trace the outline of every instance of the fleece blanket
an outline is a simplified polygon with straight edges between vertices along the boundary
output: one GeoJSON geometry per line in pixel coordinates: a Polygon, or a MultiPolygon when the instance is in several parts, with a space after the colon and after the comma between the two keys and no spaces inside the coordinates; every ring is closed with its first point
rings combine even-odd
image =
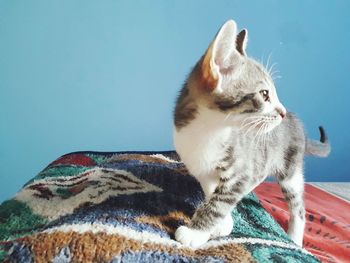
{"type": "Polygon", "coordinates": [[[0,207],[0,261],[11,262],[233,262],[319,262],[312,254],[294,244],[279,225],[260,204],[255,195],[251,193],[243,199],[232,213],[235,223],[232,233],[227,237],[218,238],[210,241],[198,249],[184,246],[174,240],[174,232],[179,225],[188,223],[196,208],[204,198],[199,184],[187,171],[174,152],[135,152],[113,153],[79,152],[65,155],[53,162],[23,187],[14,198],[3,203],[0,207]]]}

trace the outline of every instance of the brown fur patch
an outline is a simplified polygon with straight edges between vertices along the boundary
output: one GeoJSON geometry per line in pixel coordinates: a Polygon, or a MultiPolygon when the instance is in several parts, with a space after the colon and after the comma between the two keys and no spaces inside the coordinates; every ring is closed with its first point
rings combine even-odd
{"type": "Polygon", "coordinates": [[[51,262],[61,249],[68,246],[72,256],[72,262],[108,262],[114,257],[128,251],[138,252],[145,251],[156,251],[163,252],[175,255],[190,257],[197,257],[210,256],[219,258],[223,258],[227,262],[256,262],[251,255],[242,245],[236,244],[229,244],[213,247],[206,249],[199,249],[195,250],[188,248],[180,248],[152,243],[145,243],[117,235],[109,235],[105,233],[101,233],[94,234],[90,232],[83,233],[69,232],[54,232],[52,233],[42,233],[22,238],[18,240],[29,246],[34,255],[35,262],[42,263],[47,262],[51,262]]]}
{"type": "Polygon", "coordinates": [[[198,81],[199,79],[199,87],[207,91],[212,91],[217,87],[218,81],[218,75],[213,71],[212,58],[212,44],[208,49],[206,53],[200,62],[200,75],[198,81]]]}
{"type": "Polygon", "coordinates": [[[170,234],[174,234],[177,226],[178,221],[183,221],[187,225],[190,221],[190,217],[186,215],[181,211],[174,211],[162,216],[144,216],[136,217],[135,220],[137,222],[151,225],[156,227],[169,233],[170,234]]]}

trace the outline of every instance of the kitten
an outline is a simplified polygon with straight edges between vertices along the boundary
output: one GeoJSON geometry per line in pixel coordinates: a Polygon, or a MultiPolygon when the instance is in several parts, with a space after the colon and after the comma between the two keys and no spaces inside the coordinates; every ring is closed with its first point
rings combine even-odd
{"type": "Polygon", "coordinates": [[[233,226],[231,211],[243,197],[251,191],[269,175],[275,175],[289,206],[290,215],[288,234],[295,243],[302,246],[305,217],[303,198],[304,181],[303,176],[303,155],[308,154],[325,157],[330,153],[330,147],[324,131],[320,126],[321,142],[306,140],[301,122],[281,104],[278,98],[272,78],[267,70],[261,64],[246,56],[247,30],[242,30],[238,35],[236,24],[233,20],[229,20],[222,27],[204,55],[195,66],[179,95],[174,114],[174,142],[176,150],[189,171],[200,183],[206,198],[203,204],[198,208],[187,226],[181,226],[176,230],[175,237],[182,244],[198,247],[211,238],[229,235],[233,226]]]}

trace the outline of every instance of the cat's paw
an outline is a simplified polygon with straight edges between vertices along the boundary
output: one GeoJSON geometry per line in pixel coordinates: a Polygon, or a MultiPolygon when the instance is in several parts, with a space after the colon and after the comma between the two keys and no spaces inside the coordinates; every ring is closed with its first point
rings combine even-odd
{"type": "Polygon", "coordinates": [[[288,234],[291,239],[295,243],[299,246],[302,247],[303,245],[303,231],[295,232],[297,231],[288,231],[288,234]]]}
{"type": "Polygon", "coordinates": [[[291,217],[288,228],[288,235],[295,243],[301,247],[302,247],[303,243],[303,239],[304,233],[305,222],[304,220],[299,218],[300,217],[291,217]]]}
{"type": "Polygon", "coordinates": [[[233,221],[231,214],[229,214],[216,226],[212,234],[211,235],[212,238],[220,237],[229,235],[232,231],[234,222],[233,221]]]}
{"type": "Polygon", "coordinates": [[[184,245],[194,247],[198,247],[205,243],[209,240],[210,234],[209,232],[193,229],[190,228],[185,226],[181,226],[176,230],[175,235],[175,239],[184,245]]]}

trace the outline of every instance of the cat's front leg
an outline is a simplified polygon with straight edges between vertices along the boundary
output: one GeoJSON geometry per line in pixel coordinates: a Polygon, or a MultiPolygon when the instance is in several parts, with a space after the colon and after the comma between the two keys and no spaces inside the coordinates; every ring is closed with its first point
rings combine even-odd
{"type": "MultiPolygon", "coordinates": [[[[215,229],[223,220],[229,216],[232,210],[240,200],[256,186],[256,183],[252,183],[248,176],[234,176],[230,178],[220,178],[219,183],[214,192],[196,211],[191,220],[188,226],[181,226],[175,231],[175,239],[185,245],[197,247],[207,242],[211,236],[215,236],[215,229]]],[[[225,231],[225,234],[228,234],[232,231],[225,231]]]]}
{"type": "MultiPolygon", "coordinates": [[[[201,231],[196,230],[185,226],[181,226],[176,233],[176,239],[182,243],[188,245],[196,247],[197,246],[197,242],[202,243],[207,241],[210,234],[210,238],[214,238],[228,235],[231,233],[233,226],[233,219],[230,212],[228,215],[219,221],[211,232],[201,231]],[[195,239],[188,237],[193,237],[196,236],[195,239]]],[[[220,174],[216,173],[212,175],[204,177],[196,177],[200,184],[204,193],[206,201],[210,200],[211,195],[213,194],[219,183],[220,174]]],[[[217,173],[219,170],[217,168],[217,173]]]]}
{"type": "Polygon", "coordinates": [[[211,234],[211,238],[221,237],[224,236],[228,236],[232,231],[234,223],[231,213],[231,211],[227,216],[216,225],[213,232],[211,234]]]}

